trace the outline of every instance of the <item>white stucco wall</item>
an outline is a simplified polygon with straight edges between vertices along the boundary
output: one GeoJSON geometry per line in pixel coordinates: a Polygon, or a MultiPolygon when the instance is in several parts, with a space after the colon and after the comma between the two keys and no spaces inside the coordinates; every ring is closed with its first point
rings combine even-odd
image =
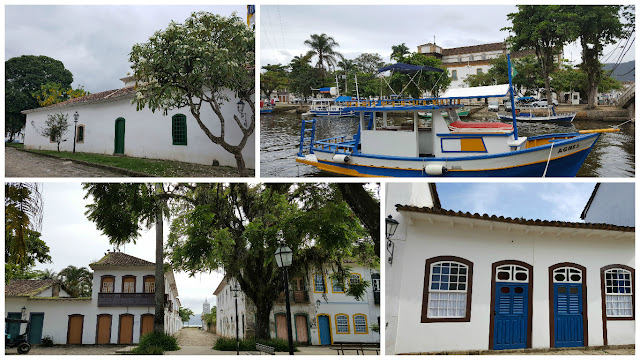
{"type": "MultiPolygon", "coordinates": [[[[588,342],[589,346],[604,345],[603,336],[600,273],[600,267],[612,264],[622,264],[634,267],[634,234],[610,231],[516,225],[447,216],[419,214],[405,212],[399,221],[410,224],[407,230],[405,247],[401,257],[394,257],[395,267],[401,267],[401,277],[387,278],[387,284],[400,283],[396,289],[387,287],[387,291],[397,291],[397,302],[391,302],[386,306],[394,306],[392,313],[397,312],[397,327],[395,332],[395,340],[389,353],[428,352],[452,350],[480,350],[489,348],[489,333],[492,263],[503,260],[521,260],[533,266],[533,300],[532,347],[537,348],[550,347],[548,271],[549,266],[563,262],[573,262],[586,267],[587,290],[588,342]],[[420,318],[424,285],[425,259],[443,255],[457,256],[473,262],[473,280],[471,314],[471,322],[447,323],[421,323],[420,318]]],[[[634,337],[635,321],[618,321],[609,339],[619,333],[629,334],[623,339],[618,339],[621,343],[634,337]]]]}
{"type": "MultiPolygon", "coordinates": [[[[69,130],[66,134],[67,141],[60,144],[61,151],[72,151],[73,147],[74,128],[73,115],[76,110],[79,115],[78,126],[85,125],[84,143],[76,143],[76,151],[110,155],[114,154],[115,126],[116,119],[125,118],[125,134],[124,155],[135,157],[172,160],[210,165],[216,160],[222,165],[236,167],[235,157],[219,146],[213,143],[205,134],[187,107],[170,111],[165,117],[160,109],[154,113],[147,108],[136,112],[136,106],[131,104],[133,94],[110,101],[88,103],[59,107],[28,113],[25,131],[25,149],[57,150],[57,144],[42,136],[35,130],[43,128],[48,115],[60,112],[68,114],[69,130]],[[183,114],[187,120],[187,145],[173,145],[172,134],[172,115],[183,114]]],[[[229,91],[225,93],[230,99],[221,109],[226,121],[225,138],[230,145],[238,145],[242,137],[242,132],[233,119],[233,114],[237,114],[237,98],[229,91]]],[[[201,109],[201,120],[214,135],[220,135],[220,122],[210,107],[203,105],[201,109]]],[[[245,165],[249,168],[255,168],[255,135],[251,135],[243,151],[245,165]]],[[[251,124],[251,109],[245,105],[244,113],[249,125],[251,124]]]]}
{"type": "Polygon", "coordinates": [[[599,187],[585,216],[584,221],[591,223],[603,223],[612,224],[620,226],[635,226],[635,183],[600,183],[599,187]]]}

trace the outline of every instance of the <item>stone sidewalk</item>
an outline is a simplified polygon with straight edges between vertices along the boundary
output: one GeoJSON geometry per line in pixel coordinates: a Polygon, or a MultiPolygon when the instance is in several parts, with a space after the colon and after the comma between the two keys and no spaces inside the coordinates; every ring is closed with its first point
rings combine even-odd
{"type": "Polygon", "coordinates": [[[119,178],[126,177],[122,173],[101,168],[75,163],[71,161],[42,156],[23,151],[17,150],[10,147],[5,147],[5,177],[74,177],[78,178],[89,177],[115,177],[119,178]]]}

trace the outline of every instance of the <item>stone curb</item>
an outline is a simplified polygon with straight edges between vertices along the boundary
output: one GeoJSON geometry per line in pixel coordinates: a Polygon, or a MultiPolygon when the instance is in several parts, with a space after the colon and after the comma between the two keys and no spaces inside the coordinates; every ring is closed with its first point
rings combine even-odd
{"type": "Polygon", "coordinates": [[[610,345],[606,346],[593,346],[583,347],[561,348],[534,348],[510,350],[481,350],[459,351],[428,352],[410,353],[397,354],[400,355],[495,355],[512,354],[517,355],[550,353],[570,350],[587,351],[617,350],[622,349],[635,349],[635,345],[610,345]]]}
{"type": "Polygon", "coordinates": [[[35,152],[28,149],[13,148],[16,150],[25,152],[36,155],[41,156],[52,158],[64,161],[70,161],[75,163],[104,169],[116,172],[118,172],[131,177],[157,177],[152,175],[144,173],[116,167],[108,165],[100,164],[93,163],[80,160],[73,159],[63,158],[48,154],[44,154],[35,152]]]}

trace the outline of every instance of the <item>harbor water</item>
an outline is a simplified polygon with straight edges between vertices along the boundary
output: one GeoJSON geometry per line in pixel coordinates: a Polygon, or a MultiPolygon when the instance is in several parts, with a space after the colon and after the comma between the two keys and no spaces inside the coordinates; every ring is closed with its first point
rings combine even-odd
{"type": "MultiPolygon", "coordinates": [[[[300,115],[293,113],[279,113],[277,114],[261,114],[260,119],[261,132],[260,139],[260,171],[262,177],[294,177],[335,176],[329,173],[323,172],[314,167],[295,162],[299,147],[301,123],[302,119],[300,115]]],[[[578,177],[613,177],[618,178],[635,176],[635,125],[632,121],[621,127],[621,132],[605,133],[601,134],[597,142],[578,173],[578,177]]],[[[575,121],[569,124],[532,122],[528,123],[517,122],[520,136],[532,136],[541,134],[574,132],[582,130],[611,128],[612,122],[595,121],[575,121]]],[[[357,118],[326,118],[318,117],[316,124],[316,139],[321,139],[338,136],[347,135],[351,136],[357,132],[358,122],[357,118]]],[[[406,121],[410,121],[410,117],[394,116],[388,118],[393,124],[398,125],[406,121]]],[[[478,119],[468,121],[483,121],[478,119]]]]}

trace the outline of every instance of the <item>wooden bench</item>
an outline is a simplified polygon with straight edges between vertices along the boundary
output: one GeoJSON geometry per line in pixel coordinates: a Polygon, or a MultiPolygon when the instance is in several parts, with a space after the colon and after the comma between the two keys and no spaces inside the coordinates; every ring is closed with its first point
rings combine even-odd
{"type": "Polygon", "coordinates": [[[262,353],[264,353],[270,355],[275,355],[275,348],[270,346],[265,345],[258,343],[256,343],[256,351],[254,352],[248,352],[245,354],[250,355],[262,355],[262,353]]]}
{"type": "Polygon", "coordinates": [[[332,347],[331,350],[336,350],[338,355],[344,355],[344,351],[355,350],[357,355],[364,355],[365,351],[375,351],[377,355],[379,355],[380,347],[379,343],[355,342],[335,342],[332,344],[340,347],[332,347]]]}

